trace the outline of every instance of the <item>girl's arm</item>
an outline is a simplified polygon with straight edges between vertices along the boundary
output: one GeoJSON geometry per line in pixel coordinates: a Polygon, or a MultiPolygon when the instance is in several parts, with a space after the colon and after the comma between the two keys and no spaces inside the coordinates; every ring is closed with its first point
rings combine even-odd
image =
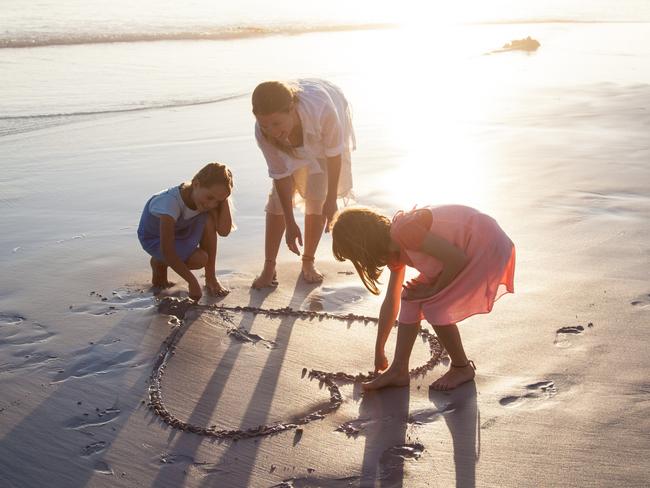
{"type": "Polygon", "coordinates": [[[434,295],[449,285],[465,267],[469,259],[463,251],[446,240],[429,232],[425,237],[418,251],[431,255],[440,261],[443,265],[443,269],[435,283],[430,286],[418,286],[412,289],[407,289],[407,299],[419,299],[428,297],[434,295]]]}
{"type": "Polygon", "coordinates": [[[215,217],[215,224],[217,233],[223,237],[227,237],[233,228],[232,216],[229,197],[218,206],[215,217]]]}
{"type": "Polygon", "coordinates": [[[187,281],[189,288],[189,293],[190,297],[196,300],[200,299],[202,294],[200,286],[195,276],[177,254],[175,248],[175,221],[170,215],[160,215],[160,234],[161,252],[167,264],[180,276],[187,281]]]}
{"type": "Polygon", "coordinates": [[[337,210],[337,206],[336,202],[338,193],[338,186],[341,168],[341,156],[340,154],[336,156],[327,158],[328,184],[328,189],[326,199],[323,208],[323,213],[326,219],[325,228],[325,232],[329,232],[329,225],[333,218],[333,217],[337,210]]]}
{"type": "Polygon", "coordinates": [[[387,363],[384,350],[386,341],[395,322],[399,310],[401,291],[405,273],[405,267],[400,268],[391,272],[385,298],[381,306],[378,323],[376,343],[375,346],[375,371],[387,368],[387,363]]]}

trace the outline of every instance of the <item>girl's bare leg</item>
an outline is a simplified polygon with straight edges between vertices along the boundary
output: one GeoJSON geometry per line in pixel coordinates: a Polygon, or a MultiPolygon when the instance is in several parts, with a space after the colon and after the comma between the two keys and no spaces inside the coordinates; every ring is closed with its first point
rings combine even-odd
{"type": "Polygon", "coordinates": [[[305,243],[304,252],[302,258],[302,274],[305,281],[309,283],[320,283],[323,279],[322,273],[316,269],[314,261],[314,256],[324,229],[325,219],[323,215],[309,214],[305,214],[305,243]]]}
{"type": "Polygon", "coordinates": [[[218,296],[224,296],[231,291],[221,285],[216,276],[216,264],[217,242],[216,226],[211,214],[207,219],[199,247],[207,254],[207,261],[205,267],[205,286],[209,293],[218,296]]]}
{"type": "Polygon", "coordinates": [[[151,256],[150,263],[152,270],[152,286],[155,288],[160,288],[162,289],[171,287],[175,284],[169,281],[168,280],[167,272],[168,266],[163,262],[159,261],[151,256]]]}
{"type": "Polygon", "coordinates": [[[189,269],[194,270],[205,268],[207,264],[209,258],[207,253],[203,249],[197,248],[190,256],[185,263],[189,269]]]}
{"type": "Polygon", "coordinates": [[[252,287],[258,289],[277,285],[277,280],[275,268],[277,255],[285,230],[285,223],[283,215],[278,215],[267,212],[266,217],[265,244],[265,260],[264,267],[261,274],[253,281],[252,287]]]}
{"type": "Polygon", "coordinates": [[[373,390],[391,386],[405,386],[409,384],[409,361],[412,349],[416,338],[420,330],[420,322],[413,324],[404,324],[400,323],[398,327],[398,333],[394,358],[390,367],[377,378],[362,385],[365,390],[373,390]]]}
{"type": "Polygon", "coordinates": [[[475,376],[474,365],[468,359],[465,353],[458,328],[456,324],[442,326],[433,326],[435,332],[440,342],[448,353],[451,359],[451,365],[448,371],[440,378],[430,385],[430,388],[441,391],[451,390],[466,382],[473,380],[475,376]]]}

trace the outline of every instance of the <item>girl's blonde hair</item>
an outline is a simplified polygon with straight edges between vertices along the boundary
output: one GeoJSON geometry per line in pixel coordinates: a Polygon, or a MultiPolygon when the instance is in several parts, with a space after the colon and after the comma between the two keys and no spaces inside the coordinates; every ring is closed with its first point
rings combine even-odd
{"type": "Polygon", "coordinates": [[[204,166],[192,179],[192,183],[198,183],[199,186],[208,187],[217,184],[223,184],[228,188],[229,192],[232,192],[233,184],[233,179],[231,170],[224,164],[216,162],[212,162],[204,166]]]}
{"type": "Polygon", "coordinates": [[[333,253],[335,258],[339,261],[350,260],[354,266],[367,289],[377,296],[380,292],[377,286],[379,277],[388,261],[390,252],[389,248],[390,240],[390,219],[368,208],[360,207],[352,207],[342,211],[336,216],[332,225],[333,253]]]}
{"type": "MultiPolygon", "coordinates": [[[[275,113],[287,113],[299,102],[299,95],[302,91],[300,87],[293,84],[277,81],[267,81],[258,85],[253,92],[252,97],[252,111],[255,116],[263,115],[269,115],[275,113]]],[[[290,155],[295,157],[295,152],[293,148],[283,145],[271,137],[269,137],[262,131],[263,137],[276,148],[290,155]]]]}

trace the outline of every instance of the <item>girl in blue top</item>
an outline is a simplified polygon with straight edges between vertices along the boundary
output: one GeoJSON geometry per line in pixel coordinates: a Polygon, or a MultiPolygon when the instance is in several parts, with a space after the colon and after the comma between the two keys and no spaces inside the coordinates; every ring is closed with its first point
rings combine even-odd
{"type": "Polygon", "coordinates": [[[169,266],[189,284],[189,297],[198,301],[202,295],[201,287],[191,270],[205,268],[206,290],[215,295],[226,295],[229,291],[220,284],[216,277],[216,266],[217,234],[226,237],[233,227],[229,198],[233,187],[232,172],[222,163],[209,163],[194,176],[191,182],[186,182],[153,195],[146,204],[142,213],[138,230],[139,241],[146,252],[151,255],[152,281],[153,288],[166,288],[174,285],[167,280],[167,270],[169,266]]]}

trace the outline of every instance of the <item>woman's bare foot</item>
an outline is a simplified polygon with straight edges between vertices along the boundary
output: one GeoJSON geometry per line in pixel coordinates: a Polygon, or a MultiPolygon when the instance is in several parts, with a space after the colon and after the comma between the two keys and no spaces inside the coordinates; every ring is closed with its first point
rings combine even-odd
{"type": "Polygon", "coordinates": [[[302,264],[302,274],[303,278],[306,282],[311,284],[320,283],[323,281],[324,276],[321,272],[316,269],[314,262],[314,258],[307,258],[303,255],[302,264]]]}
{"type": "Polygon", "coordinates": [[[388,370],[373,380],[362,384],[362,388],[367,391],[379,389],[392,386],[396,387],[407,386],[410,382],[409,373],[406,371],[389,368],[388,370]]]}
{"type": "Polygon", "coordinates": [[[150,264],[152,269],[152,287],[155,289],[165,289],[174,286],[174,283],[169,281],[167,277],[167,271],[168,267],[164,262],[159,261],[152,257],[150,260],[150,264]]]}
{"type": "Polygon", "coordinates": [[[270,287],[274,287],[278,286],[277,275],[275,268],[275,262],[267,260],[265,263],[264,268],[261,274],[255,278],[252,284],[252,288],[256,289],[260,289],[270,287]]]}
{"type": "Polygon", "coordinates": [[[450,368],[445,374],[430,385],[430,389],[438,391],[445,391],[454,389],[461,385],[474,379],[475,375],[475,367],[472,361],[468,361],[467,365],[459,366],[452,365],[450,368]]]}
{"type": "Polygon", "coordinates": [[[211,279],[206,279],[205,286],[209,293],[214,296],[224,296],[230,293],[230,289],[225,287],[219,282],[217,278],[211,279]]]}

